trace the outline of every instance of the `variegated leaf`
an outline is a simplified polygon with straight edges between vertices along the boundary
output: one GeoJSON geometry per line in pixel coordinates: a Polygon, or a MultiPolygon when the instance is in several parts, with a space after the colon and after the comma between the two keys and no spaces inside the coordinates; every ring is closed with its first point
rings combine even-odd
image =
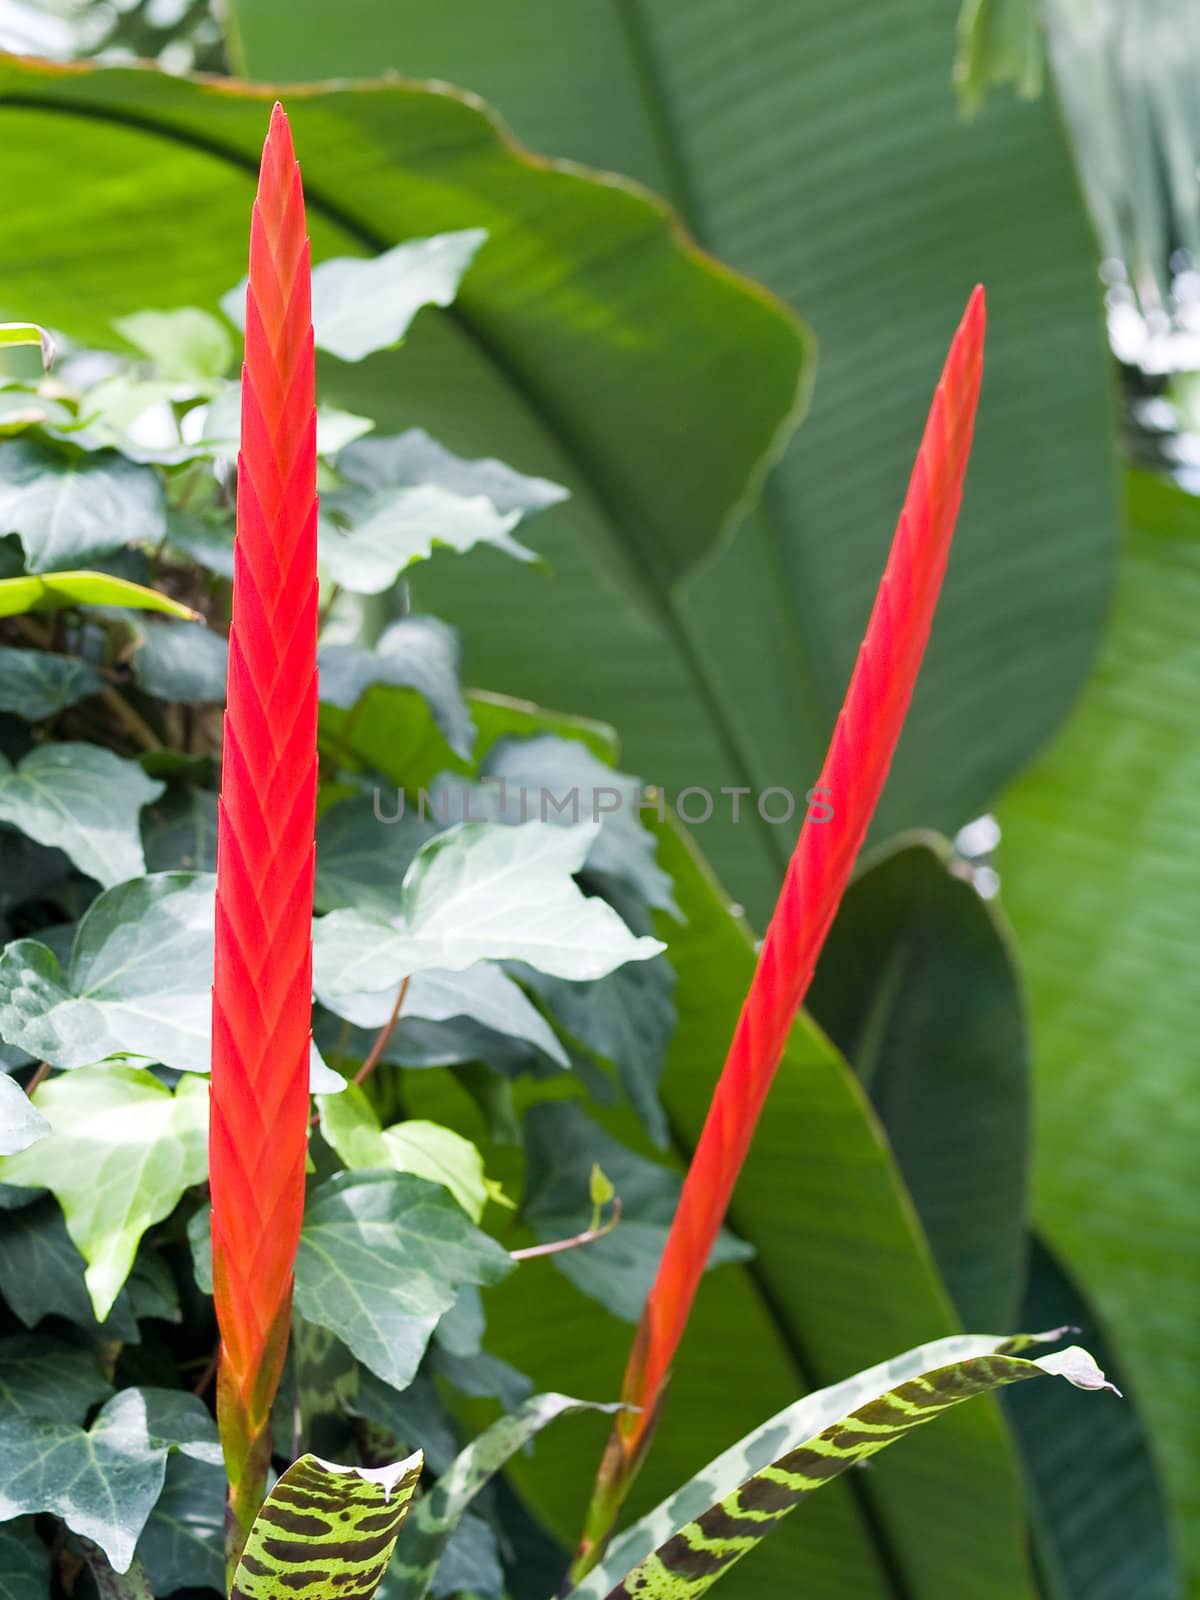
{"type": "Polygon", "coordinates": [[[231,1600],[325,1600],[336,1593],[340,1600],[371,1600],[388,1565],[421,1472],[423,1457],[420,1452],[383,1468],[342,1467],[305,1454],[282,1474],[264,1503],[252,1527],[232,1584],[231,1600]]]}
{"type": "Polygon", "coordinates": [[[1002,1339],[986,1336],[958,1336],[922,1346],[795,1403],[732,1447],[680,1492],[626,1532],[571,1596],[578,1600],[693,1600],[752,1548],[796,1505],[824,1484],[962,1401],[1004,1386],[1048,1374],[1060,1376],[1081,1389],[1112,1388],[1087,1352],[1075,1346],[1031,1361],[1013,1352],[1058,1336],[1049,1334],[1002,1339]]]}
{"type": "Polygon", "coordinates": [[[389,1576],[390,1593],[398,1600],[423,1600],[445,1548],[474,1497],[506,1462],[542,1429],[559,1417],[583,1410],[614,1411],[616,1407],[581,1401],[554,1392],[531,1397],[510,1415],[501,1418],[465,1448],[424,1497],[419,1500],[400,1537],[389,1576]]]}

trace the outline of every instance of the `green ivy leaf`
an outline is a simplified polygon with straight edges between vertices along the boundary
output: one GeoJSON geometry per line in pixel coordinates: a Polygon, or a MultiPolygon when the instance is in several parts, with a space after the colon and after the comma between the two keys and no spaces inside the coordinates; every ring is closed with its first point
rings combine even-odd
{"type": "Polygon", "coordinates": [[[188,1186],[204,1181],[207,1171],[208,1092],[203,1081],[187,1076],[173,1093],[146,1071],[128,1067],[92,1067],[48,1080],[38,1092],[38,1104],[54,1131],[32,1152],[0,1159],[0,1181],[17,1187],[48,1188],[60,1203],[71,1238],[88,1264],[85,1278],[97,1319],[103,1322],[130,1273],[144,1230],[169,1215],[188,1186]]]}
{"type": "Polygon", "coordinates": [[[343,1093],[318,1098],[322,1134],[347,1167],[354,1169],[383,1169],[414,1174],[446,1188],[475,1224],[480,1221],[489,1196],[482,1157],[472,1141],[433,1122],[410,1118],[384,1129],[363,1090],[352,1083],[343,1093]]]}
{"type": "Polygon", "coordinates": [[[68,1235],[61,1208],[49,1194],[40,1199],[23,1188],[3,1188],[8,1203],[0,1210],[0,1293],[12,1312],[28,1328],[33,1328],[47,1316],[63,1317],[81,1329],[89,1338],[137,1344],[139,1336],[129,1285],[122,1293],[102,1326],[97,1322],[84,1279],[86,1264],[68,1235]],[[14,1201],[27,1203],[13,1210],[14,1201]]]}
{"type": "Polygon", "coordinates": [[[143,837],[148,873],[153,874],[176,871],[215,873],[216,853],[217,795],[210,791],[189,787],[171,789],[145,813],[143,820],[143,837]]]}
{"type": "Polygon", "coordinates": [[[522,562],[537,562],[538,556],[510,535],[521,518],[519,511],[501,512],[483,495],[467,497],[433,484],[368,493],[352,490],[335,491],[323,497],[319,557],[333,580],[352,593],[377,594],[391,587],[402,572],[415,563],[428,560],[439,546],[463,554],[484,543],[522,562]]]}
{"type": "Polygon", "coordinates": [[[233,1582],[231,1600],[291,1600],[303,1593],[372,1597],[387,1566],[419,1480],[423,1460],[419,1453],[383,1468],[340,1467],[305,1454],[281,1475],[255,1520],[233,1582]]]}
{"type": "Polygon", "coordinates": [[[472,1225],[461,1208],[443,1188],[407,1173],[341,1173],[318,1187],[309,1201],[296,1261],[296,1307],[307,1320],[333,1331],[367,1367],[398,1389],[412,1381],[438,1320],[451,1309],[462,1286],[494,1284],[509,1274],[513,1265],[506,1251],[472,1225]]]}
{"type": "Polygon", "coordinates": [[[600,899],[584,897],[571,876],[581,869],[597,834],[594,824],[568,829],[532,822],[515,827],[463,823],[437,836],[422,848],[406,875],[399,914],[389,920],[366,912],[337,911],[318,921],[314,941],[316,988],[328,1005],[337,995],[393,989],[406,976],[428,969],[459,971],[485,959],[518,959],[552,975],[575,979],[597,978],[630,960],[647,960],[665,947],[655,938],[633,936],[614,910],[600,899]]]}
{"type": "Polygon", "coordinates": [[[13,1155],[28,1148],[46,1137],[51,1130],[47,1121],[33,1105],[24,1091],[11,1077],[0,1073],[0,1156],[13,1155]]]}
{"type": "Polygon", "coordinates": [[[97,897],[80,922],[65,972],[48,946],[30,938],[9,945],[0,955],[0,1036],[55,1066],[68,1069],[88,1066],[110,1055],[133,1054],[183,1071],[208,1072],[210,1064],[213,879],[205,874],[163,873],[121,884],[97,897]]]}
{"type": "Polygon", "coordinates": [[[501,513],[518,511],[524,519],[569,498],[567,489],[546,479],[525,475],[494,459],[467,460],[453,454],[421,429],[411,429],[397,436],[375,437],[347,448],[338,456],[337,471],[361,489],[378,495],[386,490],[431,485],[467,498],[483,496],[501,513]]]}
{"type": "Polygon", "coordinates": [[[173,1449],[207,1462],[220,1459],[212,1420],[198,1399],[174,1391],[130,1388],[107,1402],[88,1431],[64,1422],[5,1416],[0,1422],[0,1521],[28,1513],[49,1512],[59,1517],[78,1535],[95,1541],[118,1573],[129,1569],[137,1542],[163,1485],[166,1459],[173,1449]]]}
{"type": "Polygon", "coordinates": [[[15,767],[0,755],[0,818],[43,845],[62,849],[80,870],[106,887],[140,875],[146,871],[139,833],[140,808],[163,793],[163,785],[146,777],[138,763],[121,759],[108,751],[89,744],[66,742],[37,747],[15,767]]]}
{"type": "Polygon", "coordinates": [[[166,701],[220,703],[225,699],[228,645],[225,637],[212,629],[166,621],[145,625],[133,624],[136,643],[129,657],[129,665],[145,693],[166,701]]]}
{"type": "Polygon", "coordinates": [[[431,822],[421,820],[415,808],[408,808],[394,821],[389,820],[396,810],[389,795],[360,795],[340,801],[322,813],[317,824],[315,902],[320,913],[341,908],[371,909],[388,916],[399,906],[404,876],[420,848],[437,831],[431,822]]]}
{"type": "MultiPolygon", "coordinates": [[[[495,964],[479,963],[461,972],[427,971],[413,975],[403,1001],[400,1025],[392,1035],[397,1048],[385,1051],[385,1059],[404,1059],[403,1043],[414,1044],[413,1034],[419,1034],[418,1054],[422,1059],[443,1053],[437,1065],[476,1059],[481,1041],[491,1035],[518,1040],[562,1069],[569,1065],[568,1057],[552,1028],[514,980],[495,964]],[[416,1021],[444,1024],[455,1021],[468,1025],[461,1030],[412,1028],[416,1021]]],[[[396,987],[382,991],[341,995],[329,998],[329,1008],[359,1028],[379,1030],[387,1023],[395,1006],[396,987]]]]}
{"type": "Polygon", "coordinates": [[[225,1477],[223,1466],[177,1453],[170,1456],[166,1464],[164,1484],[136,1547],[136,1557],[148,1573],[155,1595],[170,1595],[180,1588],[210,1588],[223,1594],[225,1578],[224,1555],[225,1477]]]}
{"type": "Polygon", "coordinates": [[[467,760],[474,744],[475,730],[459,685],[460,648],[456,632],[445,624],[431,617],[408,617],[387,627],[374,650],[351,644],[328,644],[318,652],[320,701],[349,710],[374,683],[415,690],[425,699],[441,732],[455,753],[467,760]]]}
{"type": "Polygon", "coordinates": [[[164,613],[186,620],[194,620],[197,614],[179,602],[142,585],[101,572],[71,571],[38,576],[19,576],[0,579],[0,617],[81,605],[111,605],[164,613]]]}
{"type": "Polygon", "coordinates": [[[131,542],[158,543],[165,533],[165,509],[161,485],[156,472],[109,450],[70,459],[22,439],[0,443],[0,531],[19,535],[30,573],[44,573],[67,567],[78,561],[109,555],[131,542]]]}
{"type": "Polygon", "coordinates": [[[37,1535],[32,1517],[23,1517],[0,1524],[0,1600],[39,1600],[50,1593],[50,1562],[48,1550],[37,1535]]]}
{"type": "Polygon", "coordinates": [[[20,715],[25,721],[36,722],[54,715],[99,691],[103,685],[97,674],[85,662],[44,651],[7,648],[0,651],[0,711],[20,715]]]}
{"type": "Polygon", "coordinates": [[[233,343],[223,322],[206,311],[191,306],[169,311],[146,310],[113,320],[116,331],[153,363],[159,376],[167,380],[202,384],[224,377],[233,363],[234,355],[233,343]]]}
{"type": "Polygon", "coordinates": [[[40,1334],[16,1334],[0,1340],[0,1405],[6,1415],[81,1424],[91,1408],[112,1395],[112,1386],[101,1374],[92,1352],[40,1334]]]}
{"type": "MultiPolygon", "coordinates": [[[[575,1102],[547,1102],[531,1107],[526,1116],[526,1190],[520,1213],[542,1243],[573,1236],[588,1229],[594,1212],[589,1180],[594,1166],[599,1165],[621,1201],[621,1220],[612,1232],[582,1248],[553,1255],[551,1264],[582,1291],[628,1322],[636,1322],[652,1283],[678,1201],[681,1182],[676,1174],[632,1153],[596,1125],[575,1102]]],[[[753,1249],[722,1229],[708,1266],[750,1259],[753,1249]]]]}

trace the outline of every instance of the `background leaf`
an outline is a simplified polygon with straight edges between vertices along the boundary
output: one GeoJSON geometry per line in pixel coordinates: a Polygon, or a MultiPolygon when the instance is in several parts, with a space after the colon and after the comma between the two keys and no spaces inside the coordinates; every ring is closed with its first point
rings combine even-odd
{"type": "Polygon", "coordinates": [[[138,814],[143,806],[163,793],[162,784],[147,778],[139,766],[95,745],[66,742],[36,747],[14,767],[0,755],[0,821],[9,823],[40,843],[62,849],[80,870],[107,887],[141,875],[146,870],[140,842],[138,814]]]}
{"type": "Polygon", "coordinates": [[[50,1125],[30,1101],[22,1088],[10,1077],[0,1074],[0,1156],[15,1154],[45,1138],[50,1130],[50,1125]]]}
{"type": "Polygon", "coordinates": [[[158,542],[165,532],[165,512],[159,479],[152,471],[110,451],[69,459],[25,440],[0,443],[0,528],[20,535],[28,570],[36,574],[74,566],[77,562],[110,554],[132,541],[158,542]]]}
{"type": "Polygon", "coordinates": [[[0,710],[22,716],[27,721],[41,721],[100,691],[103,682],[85,662],[43,651],[5,648],[0,651],[0,710]]]}

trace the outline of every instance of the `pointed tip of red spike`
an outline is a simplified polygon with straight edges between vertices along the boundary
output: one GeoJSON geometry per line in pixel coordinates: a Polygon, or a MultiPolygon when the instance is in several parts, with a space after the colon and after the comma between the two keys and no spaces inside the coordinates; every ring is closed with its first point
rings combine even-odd
{"type": "Polygon", "coordinates": [[[981,282],[975,286],[971,294],[962,321],[963,328],[969,327],[981,335],[986,326],[987,314],[986,292],[984,286],[981,282]]]}

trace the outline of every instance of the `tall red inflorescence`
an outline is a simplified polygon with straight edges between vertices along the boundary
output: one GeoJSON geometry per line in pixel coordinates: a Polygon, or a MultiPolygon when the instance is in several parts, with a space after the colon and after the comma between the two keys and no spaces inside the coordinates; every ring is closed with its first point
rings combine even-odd
{"type": "Polygon", "coordinates": [[[295,1255],[303,1212],[309,1099],[317,709],[316,646],[318,629],[316,447],[310,260],[301,181],[287,118],[277,103],[265,144],[251,223],[237,492],[237,527],[218,834],[210,1147],[214,1295],[221,1339],[217,1414],[230,1484],[230,1551],[234,1561],[263,1497],[270,1454],[270,1413],[287,1349],[295,1255]]]}
{"type": "Polygon", "coordinates": [[[665,1382],[766,1096],[881,794],[904,721],[932,623],[962,494],[981,380],[986,313],[983,290],[977,287],[953,341],[931,409],[888,561],[818,785],[819,798],[834,814],[827,820],[803,825],[696,1150],[627,1366],[622,1396],[628,1408],[618,1416],[600,1472],[574,1574],[578,1577],[597,1558],[648,1444],[665,1382]]]}

